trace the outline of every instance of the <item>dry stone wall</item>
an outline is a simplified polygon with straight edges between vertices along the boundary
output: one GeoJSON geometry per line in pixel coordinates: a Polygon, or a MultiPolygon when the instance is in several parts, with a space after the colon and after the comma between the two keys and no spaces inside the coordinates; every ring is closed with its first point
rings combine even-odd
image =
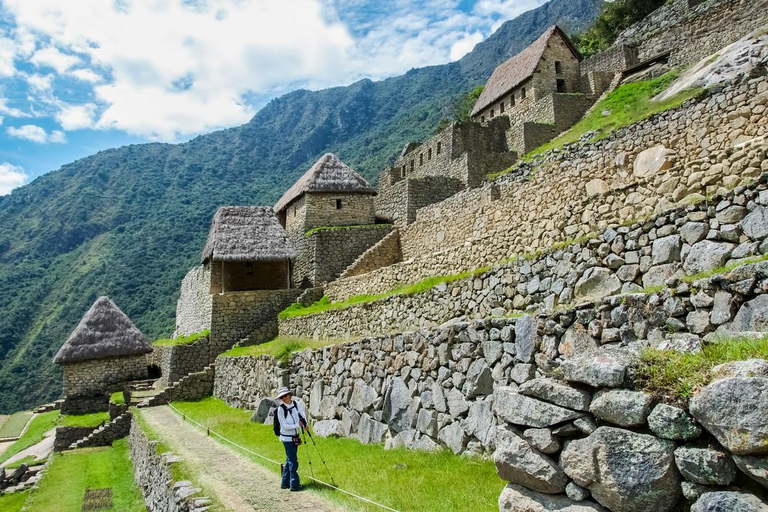
{"type": "Polygon", "coordinates": [[[399,233],[396,228],[385,237],[358,257],[340,276],[342,278],[365,274],[374,270],[394,264],[402,260],[400,245],[399,233]]]}
{"type": "Polygon", "coordinates": [[[205,367],[214,363],[218,355],[230,349],[232,345],[228,342],[220,343],[213,343],[209,337],[203,337],[190,344],[167,346],[155,346],[149,362],[158,366],[162,372],[157,384],[161,387],[166,387],[175,383],[188,374],[200,371],[205,367]]]}
{"type": "Polygon", "coordinates": [[[129,381],[147,379],[147,355],[141,355],[107,358],[64,364],[62,365],[64,386],[64,393],[67,397],[73,396],[97,394],[122,390],[124,383],[129,381]]]}
{"type": "Polygon", "coordinates": [[[210,341],[216,346],[226,346],[230,348],[236,343],[246,340],[250,343],[258,343],[268,341],[277,334],[277,314],[295,301],[301,294],[303,290],[293,289],[287,290],[262,290],[242,292],[233,292],[212,296],[212,319],[210,341]]]}
{"type": "Polygon", "coordinates": [[[336,281],[327,287],[328,297],[337,300],[364,293],[381,293],[403,283],[412,283],[431,275],[452,274],[492,264],[528,251],[542,248],[669,208],[693,198],[692,194],[711,195],[753,179],[768,168],[763,151],[743,144],[749,140],[765,136],[768,131],[768,116],[764,115],[768,101],[768,77],[746,80],[706,92],[703,97],[618,131],[599,141],[582,145],[576,144],[548,154],[535,166],[522,166],[518,173],[499,178],[497,200],[483,201],[483,188],[463,191],[445,201],[419,210],[416,222],[400,229],[401,245],[405,261],[364,275],[336,281]]]}
{"type": "Polygon", "coordinates": [[[187,336],[210,328],[210,323],[212,306],[211,289],[211,269],[209,265],[197,265],[183,279],[176,311],[176,329],[173,337],[187,336]]]}

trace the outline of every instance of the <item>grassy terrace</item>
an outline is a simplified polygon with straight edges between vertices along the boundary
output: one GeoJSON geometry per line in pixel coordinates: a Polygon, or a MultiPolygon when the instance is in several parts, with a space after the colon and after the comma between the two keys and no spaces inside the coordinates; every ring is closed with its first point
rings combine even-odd
{"type": "Polygon", "coordinates": [[[52,411],[47,413],[39,414],[31,421],[29,426],[24,434],[7,449],[0,457],[0,463],[4,462],[25,449],[38,443],[44,439],[44,434],[55,427],[58,421],[59,415],[59,411],[52,411]]]}
{"type": "Polygon", "coordinates": [[[240,347],[235,347],[218,357],[234,357],[251,356],[256,357],[264,355],[270,355],[283,362],[287,362],[292,354],[307,349],[316,349],[331,345],[338,343],[338,340],[314,340],[305,338],[279,337],[271,341],[262,344],[240,347]]]}
{"type": "Polygon", "coordinates": [[[690,397],[713,380],[712,368],[726,362],[745,360],[751,358],[768,359],[768,333],[765,338],[758,339],[742,338],[722,338],[718,342],[705,345],[700,353],[695,354],[647,349],[642,352],[636,376],[636,382],[639,388],[655,395],[663,401],[685,406],[690,397]]]}
{"type": "Polygon", "coordinates": [[[18,437],[21,433],[33,414],[31,411],[21,411],[13,414],[7,418],[0,428],[0,438],[11,438],[18,437]]]}
{"type": "Polygon", "coordinates": [[[370,228],[387,227],[393,225],[388,223],[383,223],[379,224],[358,225],[346,226],[323,226],[314,228],[309,230],[305,232],[305,236],[309,236],[313,234],[321,231],[342,230],[354,229],[365,228],[370,228]]]}
{"type": "Polygon", "coordinates": [[[199,340],[200,338],[210,336],[210,330],[205,330],[198,333],[196,333],[186,336],[176,338],[168,339],[159,339],[153,342],[151,346],[171,346],[191,344],[199,340]]]}
{"type": "MultiPolygon", "coordinates": [[[[454,455],[447,451],[432,453],[405,450],[386,450],[380,445],[363,445],[353,439],[317,439],[320,451],[339,486],[401,511],[492,510],[498,508],[497,499],[504,484],[497,475],[492,461],[454,455]]],[[[250,422],[251,412],[232,408],[213,397],[199,402],[182,402],[173,404],[188,416],[238,444],[274,460],[284,460],[283,447],[276,439],[270,426],[250,422]]],[[[342,506],[345,510],[376,511],[380,509],[317,485],[310,485],[311,490],[342,506]]],[[[299,449],[300,473],[307,484],[309,471],[305,452],[309,449],[316,477],[325,480],[327,475],[313,448],[304,445],[299,449]]],[[[245,452],[245,456],[278,474],[280,468],[245,452]]]]}
{"type": "Polygon", "coordinates": [[[100,413],[95,413],[79,415],[61,415],[59,425],[67,427],[96,427],[103,423],[108,423],[110,419],[108,412],[98,412],[100,413]]]}

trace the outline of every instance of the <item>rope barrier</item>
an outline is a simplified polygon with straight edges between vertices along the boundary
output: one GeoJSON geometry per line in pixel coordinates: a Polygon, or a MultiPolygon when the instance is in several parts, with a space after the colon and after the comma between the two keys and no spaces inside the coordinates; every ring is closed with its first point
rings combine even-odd
{"type": "MultiPolygon", "coordinates": [[[[175,407],[171,403],[167,403],[168,407],[183,417],[181,418],[206,430],[208,436],[213,435],[219,438],[225,442],[237,448],[250,454],[277,465],[281,465],[281,462],[276,461],[253,451],[230,440],[206,426],[192,419],[175,407]]],[[[338,491],[391,512],[400,512],[397,510],[389,507],[331,484],[311,476],[310,475],[309,479],[327,487],[338,491]]]]}

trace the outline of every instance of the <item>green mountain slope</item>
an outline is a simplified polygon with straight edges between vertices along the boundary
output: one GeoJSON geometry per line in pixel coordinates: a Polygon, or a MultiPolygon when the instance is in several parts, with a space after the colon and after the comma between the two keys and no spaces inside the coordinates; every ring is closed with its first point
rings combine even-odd
{"type": "Polygon", "coordinates": [[[150,338],[172,334],[179,283],[190,267],[198,262],[211,217],[219,205],[270,205],[320,154],[331,150],[371,180],[393,158],[407,141],[425,138],[435,129],[452,98],[487,80],[494,67],[529,44],[548,26],[557,22],[570,31],[583,30],[599,12],[603,0],[555,0],[502,25],[495,33],[458,62],[409,71],[405,75],[377,82],[364,80],[352,85],[314,92],[299,90],[272,101],[243,126],[205,135],[183,144],[140,144],[108,150],[72,163],[46,175],[0,199],[0,412],[11,411],[57,397],[60,393],[60,375],[50,360],[92,302],[100,295],[109,295],[150,338]]]}

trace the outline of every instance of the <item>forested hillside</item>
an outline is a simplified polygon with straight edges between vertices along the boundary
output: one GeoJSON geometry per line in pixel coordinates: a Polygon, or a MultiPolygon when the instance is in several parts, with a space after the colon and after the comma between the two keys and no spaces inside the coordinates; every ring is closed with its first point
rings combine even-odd
{"type": "Polygon", "coordinates": [[[59,373],[50,360],[92,302],[100,295],[109,295],[150,338],[172,333],[179,282],[191,266],[198,262],[211,217],[218,205],[270,205],[321,154],[331,150],[371,180],[393,159],[406,141],[427,138],[446,114],[450,101],[485,81],[494,67],[529,44],[551,24],[558,23],[570,32],[584,30],[600,11],[602,0],[555,0],[504,25],[459,62],[415,70],[380,82],[364,80],[352,85],[314,92],[297,90],[271,102],[243,126],[205,135],[183,144],[143,144],[112,149],[71,163],[0,199],[0,414],[58,397],[60,389],[59,373]]]}

